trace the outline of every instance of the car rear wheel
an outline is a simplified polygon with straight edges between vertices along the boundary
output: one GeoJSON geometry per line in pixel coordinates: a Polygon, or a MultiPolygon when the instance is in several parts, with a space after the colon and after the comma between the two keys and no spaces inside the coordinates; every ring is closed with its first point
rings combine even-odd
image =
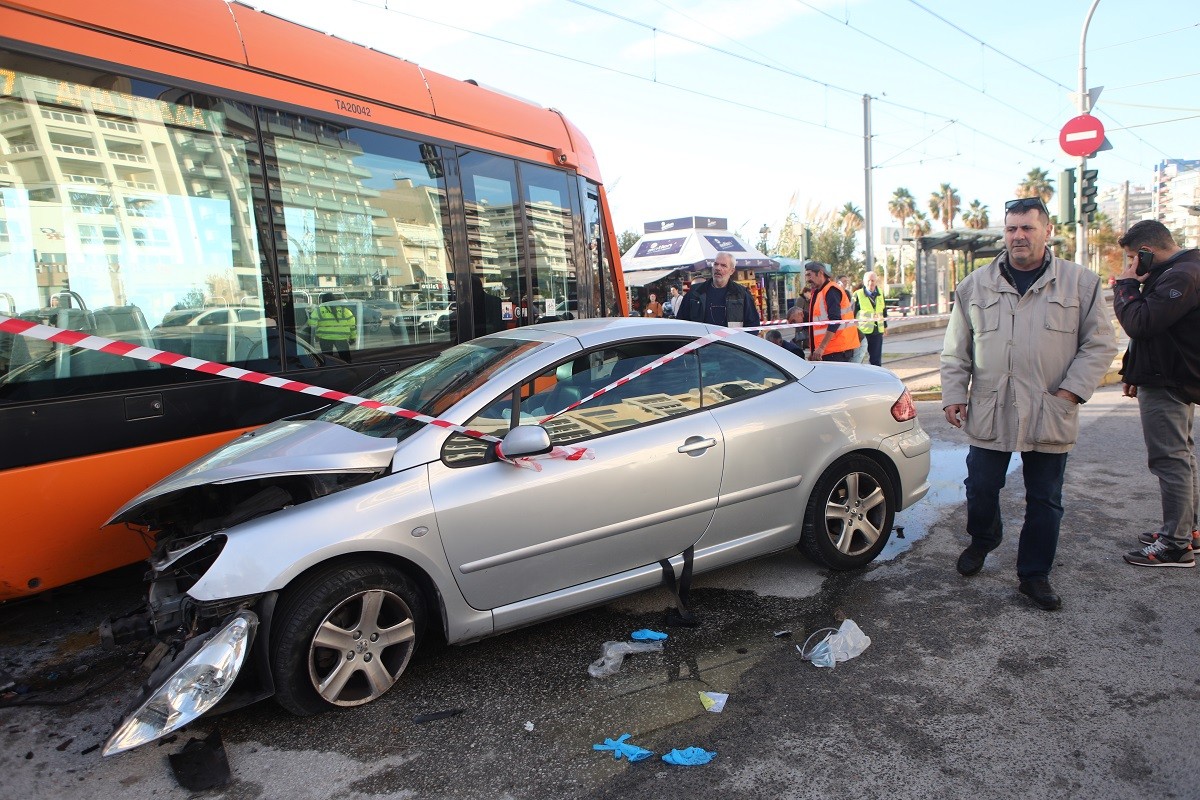
{"type": "Polygon", "coordinates": [[[285,594],[273,619],[271,662],[278,702],[286,709],[302,717],[335,708],[361,705],[373,701],[388,691],[403,673],[422,634],[427,616],[423,599],[413,582],[399,570],[385,565],[359,562],[334,566],[307,577],[285,594]]]}
{"type": "Polygon", "coordinates": [[[861,455],[847,455],[838,460],[820,477],[810,497],[806,510],[800,547],[811,559],[837,570],[855,569],[870,563],[886,545],[893,524],[896,504],[894,487],[883,468],[872,459],[861,455]]]}

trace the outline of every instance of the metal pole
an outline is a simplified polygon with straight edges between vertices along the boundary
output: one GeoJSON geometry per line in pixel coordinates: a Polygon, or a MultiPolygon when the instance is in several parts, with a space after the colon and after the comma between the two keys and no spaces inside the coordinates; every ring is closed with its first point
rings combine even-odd
{"type": "MultiPolygon", "coordinates": [[[[1093,0],[1085,19],[1081,32],[1079,56],[1079,111],[1081,115],[1090,112],[1090,100],[1087,88],[1085,50],[1087,31],[1091,20],[1100,0],[1093,0]]],[[[1084,197],[1082,191],[1077,191],[1076,204],[1077,228],[1075,262],[1087,266],[1087,238],[1088,223],[1083,214],[1084,197]]],[[[1082,188],[1084,172],[1087,166],[1087,156],[1079,158],[1078,177],[1078,187],[1082,188]]]]}
{"type": "Polygon", "coordinates": [[[870,97],[867,93],[863,97],[864,119],[864,161],[865,183],[864,225],[865,239],[865,262],[867,270],[873,270],[872,183],[871,123],[870,118],[870,97]]]}

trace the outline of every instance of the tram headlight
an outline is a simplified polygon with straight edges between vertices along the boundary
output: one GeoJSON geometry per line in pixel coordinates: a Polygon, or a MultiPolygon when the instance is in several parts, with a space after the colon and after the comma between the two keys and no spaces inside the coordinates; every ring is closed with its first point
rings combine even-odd
{"type": "Polygon", "coordinates": [[[258,625],[258,616],[247,609],[233,615],[225,624],[210,634],[188,658],[156,687],[150,690],[148,698],[120,724],[105,744],[103,755],[107,757],[155,740],[193,721],[214,707],[228,692],[244,663],[253,641],[258,625]]]}

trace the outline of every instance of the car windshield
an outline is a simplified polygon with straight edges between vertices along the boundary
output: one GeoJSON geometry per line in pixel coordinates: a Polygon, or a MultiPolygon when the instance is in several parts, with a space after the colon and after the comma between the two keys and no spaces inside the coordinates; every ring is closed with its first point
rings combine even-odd
{"type": "MultiPolygon", "coordinates": [[[[436,357],[385,379],[360,394],[365,397],[437,418],[462,398],[482,385],[501,369],[545,346],[544,342],[494,337],[485,337],[447,349],[436,357]]],[[[422,424],[382,411],[339,403],[319,415],[316,419],[334,423],[371,436],[405,438],[422,424]]]]}
{"type": "Polygon", "coordinates": [[[424,302],[416,306],[416,310],[444,310],[449,307],[449,303],[431,302],[424,302]]]}

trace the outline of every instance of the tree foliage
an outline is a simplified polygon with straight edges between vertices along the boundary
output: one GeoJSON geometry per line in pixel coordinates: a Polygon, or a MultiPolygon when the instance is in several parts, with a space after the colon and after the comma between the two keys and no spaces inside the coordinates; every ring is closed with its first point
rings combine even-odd
{"type": "Polygon", "coordinates": [[[622,255],[627,254],[632,249],[641,236],[632,230],[627,230],[618,235],[617,241],[619,250],[622,255]]]}

